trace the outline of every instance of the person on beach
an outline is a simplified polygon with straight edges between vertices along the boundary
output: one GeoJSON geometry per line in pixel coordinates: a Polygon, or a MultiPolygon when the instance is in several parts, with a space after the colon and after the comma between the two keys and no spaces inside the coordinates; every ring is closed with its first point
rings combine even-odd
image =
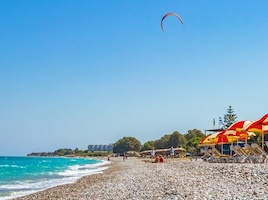
{"type": "Polygon", "coordinates": [[[151,150],[151,158],[154,158],[155,156],[155,150],[153,150],[155,149],[151,150]]]}
{"type": "Polygon", "coordinates": [[[160,162],[160,158],[157,154],[155,158],[155,160],[151,163],[159,163],[160,162]]]}
{"type": "Polygon", "coordinates": [[[172,146],[170,149],[170,157],[173,158],[174,158],[174,150],[172,146]]]}
{"type": "Polygon", "coordinates": [[[165,162],[164,158],[161,154],[159,157],[159,162],[161,163],[165,162]]]}
{"type": "Polygon", "coordinates": [[[155,160],[151,163],[161,163],[165,162],[164,157],[161,155],[158,156],[158,154],[155,158],[155,160]]]}
{"type": "Polygon", "coordinates": [[[124,154],[123,152],[123,161],[125,161],[127,157],[125,152],[124,154]]]}

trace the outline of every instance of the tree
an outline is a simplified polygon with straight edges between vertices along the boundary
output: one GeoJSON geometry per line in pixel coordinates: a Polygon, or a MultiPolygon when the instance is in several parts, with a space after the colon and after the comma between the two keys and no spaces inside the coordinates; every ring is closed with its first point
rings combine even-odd
{"type": "Polygon", "coordinates": [[[129,151],[137,151],[139,152],[141,148],[141,144],[140,141],[133,137],[123,137],[123,138],[118,140],[114,145],[113,150],[114,153],[121,153],[129,151]]]}
{"type": "Polygon", "coordinates": [[[169,141],[169,147],[173,147],[177,148],[175,147],[185,146],[186,142],[186,140],[184,136],[185,135],[183,135],[177,131],[174,131],[173,134],[171,134],[169,141]]]}
{"type": "Polygon", "coordinates": [[[141,150],[143,151],[147,150],[151,150],[155,148],[154,145],[154,141],[147,141],[149,142],[145,142],[143,145],[141,150]]]}
{"type": "Polygon", "coordinates": [[[228,128],[230,126],[235,122],[236,122],[237,116],[238,115],[234,114],[234,111],[232,107],[230,105],[227,110],[227,114],[224,115],[224,128],[228,128]]]}
{"type": "Polygon", "coordinates": [[[187,141],[187,146],[191,147],[195,147],[196,148],[200,142],[201,138],[197,137],[195,137],[187,141]]]}
{"type": "Polygon", "coordinates": [[[162,137],[158,140],[154,141],[154,145],[155,149],[166,149],[172,147],[179,147],[183,146],[184,147],[186,143],[186,140],[183,134],[182,134],[177,131],[175,131],[171,134],[167,134],[162,137]]]}
{"type": "Polygon", "coordinates": [[[202,131],[195,129],[191,129],[193,130],[188,130],[187,134],[185,134],[185,138],[187,141],[197,137],[199,138],[203,138],[205,135],[202,131]]]}
{"type": "Polygon", "coordinates": [[[186,149],[191,152],[195,151],[197,149],[198,145],[203,137],[205,137],[205,133],[204,135],[200,130],[194,129],[192,130],[188,130],[188,132],[185,136],[185,137],[187,141],[186,145],[186,149]]]}
{"type": "Polygon", "coordinates": [[[247,141],[250,143],[256,143],[260,145],[262,144],[262,137],[261,133],[255,133],[255,136],[251,136],[249,140],[247,141]]]}
{"type": "Polygon", "coordinates": [[[155,149],[165,149],[170,147],[170,142],[169,144],[170,139],[170,135],[167,134],[165,135],[158,140],[157,139],[154,143],[155,147],[155,149]]]}
{"type": "Polygon", "coordinates": [[[65,149],[59,149],[55,151],[54,152],[55,155],[63,156],[68,155],[70,155],[74,153],[75,152],[71,149],[63,148],[65,149]]]}

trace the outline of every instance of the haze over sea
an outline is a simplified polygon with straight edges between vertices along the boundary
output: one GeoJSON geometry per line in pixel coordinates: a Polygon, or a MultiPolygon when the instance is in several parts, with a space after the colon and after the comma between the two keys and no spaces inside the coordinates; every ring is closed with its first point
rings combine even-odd
{"type": "Polygon", "coordinates": [[[6,199],[10,199],[16,197],[25,195],[36,192],[59,185],[76,182],[75,181],[79,178],[83,176],[93,174],[100,173],[108,167],[103,166],[108,163],[108,161],[96,160],[85,158],[69,158],[55,157],[57,158],[49,157],[8,157],[0,156],[0,200],[6,199]]]}

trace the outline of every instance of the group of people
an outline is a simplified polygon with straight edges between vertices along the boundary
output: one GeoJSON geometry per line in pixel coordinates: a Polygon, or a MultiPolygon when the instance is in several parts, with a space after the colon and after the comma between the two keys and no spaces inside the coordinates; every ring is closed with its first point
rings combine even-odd
{"type": "Polygon", "coordinates": [[[157,156],[159,155],[156,155],[155,160],[151,163],[161,163],[165,162],[164,157],[161,155],[157,156]]]}
{"type": "MultiPolygon", "coordinates": [[[[156,159],[152,162],[155,163],[160,163],[165,162],[163,155],[156,155],[156,154],[155,150],[152,150],[151,153],[151,158],[155,158],[156,159]]],[[[171,158],[174,158],[175,157],[174,152],[175,154],[174,149],[172,146],[169,150],[169,154],[171,158]]]]}

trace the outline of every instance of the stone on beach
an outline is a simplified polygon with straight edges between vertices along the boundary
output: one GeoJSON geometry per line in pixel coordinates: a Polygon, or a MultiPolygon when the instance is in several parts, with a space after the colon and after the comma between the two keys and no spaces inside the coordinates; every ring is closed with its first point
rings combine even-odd
{"type": "Polygon", "coordinates": [[[146,199],[172,199],[176,200],[187,199],[191,200],[198,199],[268,199],[268,164],[230,163],[212,163],[204,162],[200,160],[196,161],[192,161],[184,159],[169,159],[164,163],[157,163],[145,162],[141,159],[137,158],[128,158],[125,162],[118,158],[112,158],[113,164],[104,173],[83,177],[75,183],[56,187],[34,194],[19,198],[20,200],[27,199],[86,199],[110,199],[108,200],[127,199],[139,200],[146,199]]]}

